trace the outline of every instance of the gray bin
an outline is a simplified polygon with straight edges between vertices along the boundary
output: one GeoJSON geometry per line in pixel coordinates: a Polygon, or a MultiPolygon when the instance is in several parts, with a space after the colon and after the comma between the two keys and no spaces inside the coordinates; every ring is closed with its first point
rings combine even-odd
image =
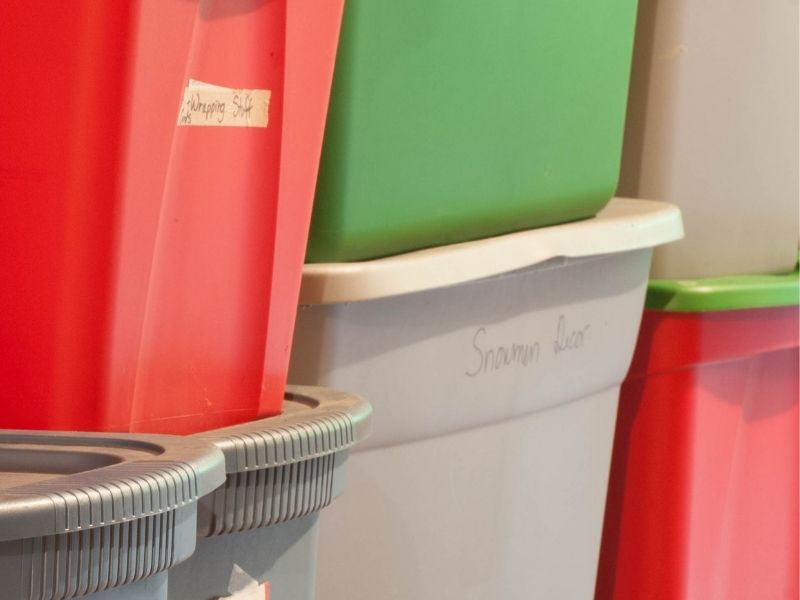
{"type": "Polygon", "coordinates": [[[192,554],[195,549],[198,499],[209,494],[223,482],[225,474],[222,452],[203,439],[148,435],[106,434],[82,434],[51,432],[1,431],[0,436],[0,595],[3,600],[62,600],[85,596],[97,600],[166,600],[169,569],[192,554]]]}
{"type": "Polygon", "coordinates": [[[290,387],[280,416],[199,434],[195,438],[214,442],[224,453],[227,473],[225,485],[200,501],[197,550],[191,558],[169,573],[169,600],[210,600],[238,593],[248,586],[255,589],[250,597],[263,596],[256,586],[269,585],[274,598],[313,599],[315,583],[318,511],[327,506],[343,489],[348,449],[369,433],[371,406],[357,396],[320,388],[290,387]]]}

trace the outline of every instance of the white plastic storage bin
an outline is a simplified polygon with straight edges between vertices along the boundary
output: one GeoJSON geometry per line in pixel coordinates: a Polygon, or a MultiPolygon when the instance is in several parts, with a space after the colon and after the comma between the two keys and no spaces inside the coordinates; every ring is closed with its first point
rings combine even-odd
{"type": "Polygon", "coordinates": [[[369,433],[371,408],[367,402],[351,394],[308,387],[289,387],[281,415],[202,433],[191,437],[214,443],[224,453],[227,476],[224,485],[200,500],[197,547],[193,555],[170,573],[168,600],[215,600],[222,598],[241,600],[280,598],[295,600],[313,600],[317,563],[318,515],[344,488],[349,449],[369,433]]]}
{"type": "Polygon", "coordinates": [[[199,499],[215,490],[225,479],[224,456],[212,443],[194,438],[108,433],[98,434],[0,430],[0,597],[4,600],[65,600],[78,597],[94,600],[167,600],[168,573],[195,550],[199,499]]]}
{"type": "Polygon", "coordinates": [[[653,276],[657,278],[692,278],[751,273],[790,272],[796,263],[800,222],[800,191],[798,187],[798,2],[794,1],[740,2],[733,4],[725,0],[640,0],[639,14],[619,194],[675,202],[682,209],[687,236],[682,242],[661,248],[654,254],[653,276]]]}
{"type": "Polygon", "coordinates": [[[590,598],[593,592],[619,386],[631,359],[642,311],[652,247],[679,238],[682,232],[679,209],[665,203],[616,199],[594,219],[362,263],[306,266],[290,374],[291,381],[351,389],[371,399],[375,411],[374,434],[351,457],[348,493],[322,517],[317,595],[320,600],[372,600],[376,598],[473,599],[590,598]]]}

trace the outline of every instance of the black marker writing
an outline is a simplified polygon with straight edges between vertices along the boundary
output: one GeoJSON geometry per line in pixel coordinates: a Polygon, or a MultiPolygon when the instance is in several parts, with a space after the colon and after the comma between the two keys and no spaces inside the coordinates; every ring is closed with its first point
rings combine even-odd
{"type": "Polygon", "coordinates": [[[565,315],[561,315],[558,321],[556,335],[556,339],[553,343],[553,350],[556,355],[564,351],[573,350],[580,348],[585,344],[587,332],[591,325],[586,325],[582,328],[569,331],[568,329],[565,315]]]}
{"type": "Polygon", "coordinates": [[[502,345],[486,349],[481,344],[481,340],[487,333],[486,328],[480,327],[473,336],[472,345],[474,352],[475,366],[464,373],[468,376],[474,377],[480,374],[490,372],[515,365],[525,367],[538,362],[540,353],[540,342],[526,343],[513,343],[509,345],[502,345]]]}
{"type": "MultiPolygon", "coordinates": [[[[225,116],[226,104],[218,100],[214,100],[210,102],[206,102],[202,100],[199,92],[196,92],[187,99],[186,103],[189,113],[201,113],[207,121],[216,119],[217,123],[222,123],[225,116]]],[[[191,117],[189,116],[189,122],[191,122],[191,117]]]]}
{"type": "Polygon", "coordinates": [[[232,101],[234,108],[232,115],[233,117],[242,119],[249,123],[254,103],[252,96],[248,94],[235,94],[232,101]]]}

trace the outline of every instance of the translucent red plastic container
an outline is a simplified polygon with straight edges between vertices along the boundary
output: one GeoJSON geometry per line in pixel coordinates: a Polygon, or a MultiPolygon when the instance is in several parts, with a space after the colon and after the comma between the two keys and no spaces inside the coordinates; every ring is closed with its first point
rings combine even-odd
{"type": "Polygon", "coordinates": [[[796,305],[703,312],[646,310],[634,362],[621,394],[596,595],[597,600],[646,598],[673,599],[742,600],[755,598],[790,599],[798,598],[798,309],[796,305]]]}
{"type": "Polygon", "coordinates": [[[0,215],[5,225],[0,262],[5,275],[0,291],[0,400],[3,404],[0,427],[191,433],[280,412],[301,273],[339,30],[343,0],[144,0],[106,3],[82,0],[56,5],[13,1],[0,5],[0,67],[7,91],[0,101],[0,215]],[[184,122],[188,101],[195,116],[223,116],[222,126],[184,122]],[[194,80],[220,87],[190,88],[194,80]]]}

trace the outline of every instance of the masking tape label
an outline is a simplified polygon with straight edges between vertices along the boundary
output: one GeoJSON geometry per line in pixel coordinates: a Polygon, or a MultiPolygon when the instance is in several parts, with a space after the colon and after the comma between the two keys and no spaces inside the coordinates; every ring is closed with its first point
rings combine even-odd
{"type": "Polygon", "coordinates": [[[179,113],[178,126],[214,126],[267,128],[269,119],[269,104],[271,96],[271,90],[226,88],[194,80],[190,80],[185,90],[179,113]]]}

